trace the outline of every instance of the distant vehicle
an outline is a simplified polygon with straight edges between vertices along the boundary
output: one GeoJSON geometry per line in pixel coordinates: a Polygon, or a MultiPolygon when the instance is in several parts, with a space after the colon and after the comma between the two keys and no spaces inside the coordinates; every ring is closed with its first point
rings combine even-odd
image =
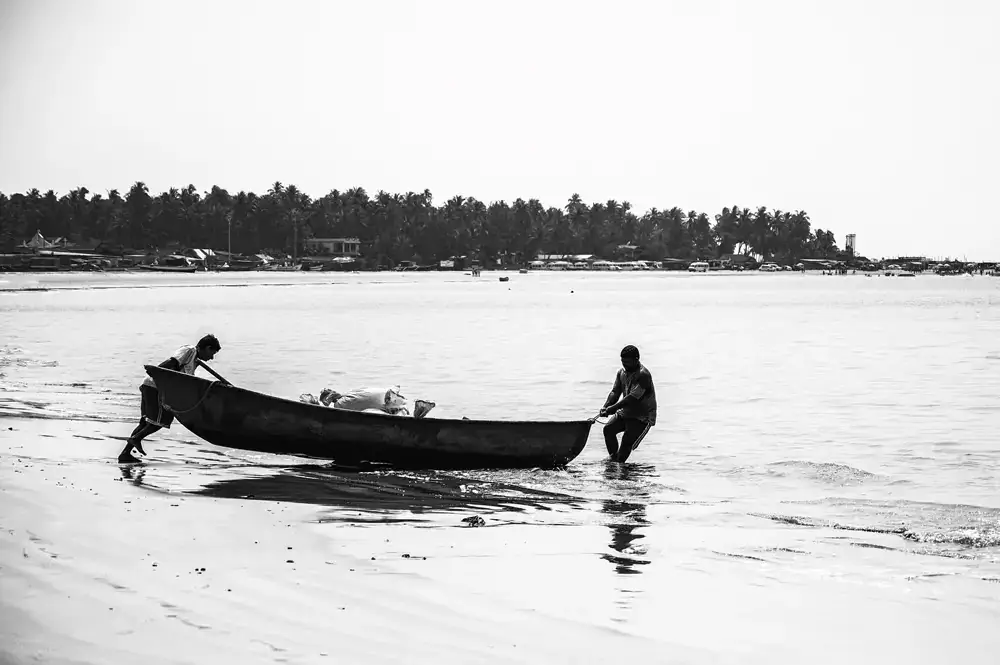
{"type": "Polygon", "coordinates": [[[688,268],[688,272],[708,272],[709,268],[709,264],[706,262],[692,262],[688,268]]]}
{"type": "Polygon", "coordinates": [[[773,263],[765,263],[760,266],[759,270],[763,272],[776,272],[782,270],[779,266],[773,263]]]}

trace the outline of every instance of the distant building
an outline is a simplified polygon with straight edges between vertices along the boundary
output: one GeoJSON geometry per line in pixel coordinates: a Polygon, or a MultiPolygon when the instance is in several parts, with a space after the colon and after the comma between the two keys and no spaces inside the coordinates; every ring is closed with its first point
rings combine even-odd
{"type": "Polygon", "coordinates": [[[640,248],[639,246],[630,244],[624,244],[616,246],[615,255],[617,258],[631,261],[635,260],[635,254],[640,248]]]}
{"type": "Polygon", "coordinates": [[[720,258],[722,266],[732,269],[755,269],[760,264],[753,256],[742,254],[723,254],[720,258]]]}
{"type": "Polygon", "coordinates": [[[461,270],[465,269],[467,261],[467,257],[463,255],[461,256],[453,256],[439,261],[439,268],[443,270],[461,270]]]}
{"type": "Polygon", "coordinates": [[[591,254],[538,254],[535,260],[546,262],[555,261],[584,262],[592,262],[595,260],[595,256],[591,254]]]}
{"type": "Polygon", "coordinates": [[[35,236],[31,239],[24,242],[18,247],[22,249],[53,249],[66,247],[68,243],[64,238],[56,238],[50,241],[44,238],[40,232],[37,230],[35,236]]]}
{"type": "Polygon", "coordinates": [[[303,241],[303,246],[305,253],[317,255],[340,256],[354,257],[360,255],[360,240],[356,238],[310,238],[303,241]]]}

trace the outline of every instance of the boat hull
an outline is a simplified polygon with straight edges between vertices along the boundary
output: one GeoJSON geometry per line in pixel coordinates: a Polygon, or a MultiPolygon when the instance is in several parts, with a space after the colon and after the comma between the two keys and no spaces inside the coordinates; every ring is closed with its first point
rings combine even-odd
{"type": "Polygon", "coordinates": [[[379,464],[399,468],[471,469],[482,468],[555,468],[564,466],[584,450],[593,421],[497,421],[418,418],[336,409],[268,395],[149,365],[145,369],[156,383],[163,402],[189,431],[211,443],[232,448],[271,453],[300,455],[328,459],[345,464],[379,464]]]}
{"type": "Polygon", "coordinates": [[[138,268],[142,270],[158,272],[190,273],[195,273],[198,267],[192,266],[185,266],[139,265],[138,268]]]}

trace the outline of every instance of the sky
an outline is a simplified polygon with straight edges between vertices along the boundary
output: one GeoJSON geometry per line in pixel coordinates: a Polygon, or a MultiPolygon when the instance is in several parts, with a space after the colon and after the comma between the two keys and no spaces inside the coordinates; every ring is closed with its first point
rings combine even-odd
{"type": "Polygon", "coordinates": [[[675,207],[716,215],[725,206],[807,211],[814,227],[833,231],[840,246],[854,232],[859,253],[873,258],[906,255],[1000,261],[1000,218],[991,198],[1000,180],[1000,4],[994,0],[740,1],[687,0],[648,2],[474,1],[253,2],[0,0],[0,192],[86,188],[98,194],[144,181],[153,193],[188,185],[265,192],[276,180],[316,196],[361,185],[370,193],[430,190],[439,204],[456,194],[491,201],[537,198],[546,206],[562,207],[575,192],[587,202],[629,201],[636,212],[675,207]]]}

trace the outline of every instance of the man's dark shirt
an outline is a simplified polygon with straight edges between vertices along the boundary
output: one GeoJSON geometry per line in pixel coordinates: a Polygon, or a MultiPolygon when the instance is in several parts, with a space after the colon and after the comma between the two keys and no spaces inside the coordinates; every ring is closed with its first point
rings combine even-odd
{"type": "Polygon", "coordinates": [[[635,419],[647,422],[651,426],[655,425],[657,408],[654,384],[650,373],[641,363],[635,371],[628,372],[623,368],[619,369],[612,392],[609,398],[608,405],[613,404],[621,395],[630,396],[637,400],[620,408],[617,413],[619,417],[635,419]]]}

